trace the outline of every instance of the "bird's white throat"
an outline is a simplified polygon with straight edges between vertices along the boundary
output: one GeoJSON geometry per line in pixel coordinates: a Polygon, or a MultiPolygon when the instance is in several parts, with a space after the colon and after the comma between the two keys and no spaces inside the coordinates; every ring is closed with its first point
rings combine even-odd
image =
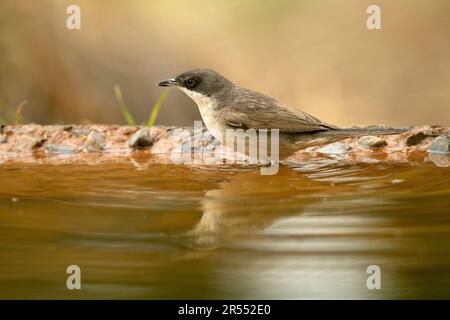
{"type": "Polygon", "coordinates": [[[188,96],[196,103],[198,107],[203,120],[206,126],[211,133],[215,132],[217,130],[221,131],[225,129],[217,120],[216,111],[217,101],[212,98],[197,92],[192,91],[182,87],[178,87],[188,96]]]}

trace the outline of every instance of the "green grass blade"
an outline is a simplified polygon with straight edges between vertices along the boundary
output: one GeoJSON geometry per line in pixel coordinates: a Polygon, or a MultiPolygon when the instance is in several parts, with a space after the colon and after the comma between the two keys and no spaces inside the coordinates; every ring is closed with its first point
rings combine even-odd
{"type": "Polygon", "coordinates": [[[15,113],[15,120],[14,124],[17,125],[22,123],[23,121],[23,117],[22,112],[23,108],[28,102],[27,100],[23,100],[22,102],[17,105],[15,113]]]}
{"type": "Polygon", "coordinates": [[[156,118],[159,112],[162,105],[166,99],[168,94],[168,88],[165,88],[159,97],[156,102],[153,106],[152,110],[148,123],[148,127],[152,127],[155,124],[156,118]]]}
{"type": "Polygon", "coordinates": [[[136,125],[136,123],[134,119],[124,101],[120,87],[117,83],[114,87],[114,89],[115,95],[119,105],[119,108],[124,118],[128,125],[132,125],[132,126],[136,125]]]}

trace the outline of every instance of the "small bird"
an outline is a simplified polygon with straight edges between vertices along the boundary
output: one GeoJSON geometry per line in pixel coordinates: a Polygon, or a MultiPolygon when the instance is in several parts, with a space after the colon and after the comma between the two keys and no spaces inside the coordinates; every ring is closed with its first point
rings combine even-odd
{"type": "Polygon", "coordinates": [[[287,107],[283,105],[273,98],[263,94],[236,85],[215,71],[208,69],[194,69],[180,74],[173,78],[158,83],[159,86],[173,86],[178,88],[191,98],[197,105],[203,120],[209,131],[216,137],[215,133],[219,132],[221,137],[225,137],[225,129],[256,129],[279,129],[280,146],[279,155],[284,158],[301,149],[315,145],[328,143],[349,137],[379,134],[393,134],[402,132],[405,130],[387,128],[365,129],[340,129],[336,126],[324,122],[302,111],[287,107]]]}

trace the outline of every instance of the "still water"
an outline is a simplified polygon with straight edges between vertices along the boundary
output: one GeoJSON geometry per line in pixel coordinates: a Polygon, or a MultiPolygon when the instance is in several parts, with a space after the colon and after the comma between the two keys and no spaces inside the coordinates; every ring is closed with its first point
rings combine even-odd
{"type": "Polygon", "coordinates": [[[282,167],[276,176],[260,176],[258,168],[232,167],[191,167],[166,164],[151,164],[151,159],[142,156],[114,161],[95,162],[88,164],[4,163],[0,165],[0,298],[132,298],[136,299],[211,298],[257,299],[348,298],[450,298],[450,168],[437,166],[431,162],[418,165],[348,164],[328,159],[282,167]],[[77,264],[81,269],[81,290],[68,290],[66,286],[66,267],[77,264]],[[368,290],[366,283],[368,265],[378,265],[381,270],[381,290],[368,290]]]}

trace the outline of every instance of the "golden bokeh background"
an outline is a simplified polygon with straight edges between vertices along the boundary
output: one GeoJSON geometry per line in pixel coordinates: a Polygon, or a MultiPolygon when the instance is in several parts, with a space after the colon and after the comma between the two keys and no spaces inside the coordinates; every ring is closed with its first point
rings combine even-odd
{"type": "MultiPolygon", "coordinates": [[[[328,122],[340,125],[365,124],[384,124],[398,126],[429,124],[450,125],[450,2],[446,0],[379,0],[375,3],[381,7],[382,30],[367,30],[367,7],[374,2],[363,0],[299,0],[293,1],[259,0],[185,1],[109,0],[0,0],[0,118],[11,119],[17,107],[26,100],[23,110],[24,120],[42,123],[78,123],[82,122],[125,123],[119,110],[113,89],[116,82],[121,87],[126,103],[139,122],[145,122],[162,89],[154,85],[159,81],[191,68],[213,68],[237,84],[271,95],[287,105],[302,109],[328,122]],[[81,7],[81,30],[66,29],[67,8],[72,3],[81,7]]],[[[157,124],[172,125],[189,125],[200,116],[192,101],[180,92],[172,90],[157,119],[157,124]]]]}

